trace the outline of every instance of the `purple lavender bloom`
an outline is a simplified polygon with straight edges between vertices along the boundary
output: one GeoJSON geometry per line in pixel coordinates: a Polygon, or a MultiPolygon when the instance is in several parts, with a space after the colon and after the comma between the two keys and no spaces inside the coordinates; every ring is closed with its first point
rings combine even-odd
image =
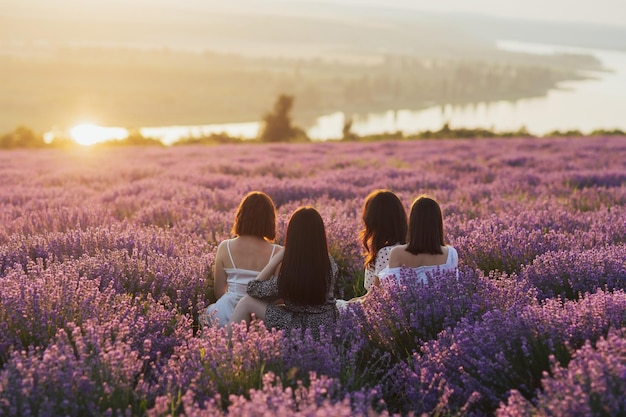
{"type": "Polygon", "coordinates": [[[457,140],[173,147],[161,149],[103,149],[90,153],[54,150],[0,152],[0,382],[0,415],[259,415],[372,415],[387,414],[491,415],[498,410],[512,414],[623,413],[616,391],[623,390],[620,365],[626,306],[624,259],[626,224],[625,141],[618,137],[457,140]],[[198,332],[197,311],[214,301],[212,267],[217,243],[230,236],[233,217],[241,196],[252,190],[266,191],[278,205],[278,243],[282,243],[288,215],[300,205],[315,205],[326,222],[330,251],[340,270],[336,295],[345,299],[363,292],[363,261],[358,236],[362,198],[375,188],[391,189],[407,204],[423,192],[440,200],[446,223],[446,239],[459,250],[461,271],[457,277],[434,276],[428,286],[418,285],[408,274],[399,282],[374,292],[365,304],[350,305],[333,329],[321,329],[319,340],[303,334],[266,331],[262,325],[236,329],[232,340],[215,329],[198,332]],[[577,402],[569,409],[558,392],[574,395],[577,402]]]}
{"type": "Polygon", "coordinates": [[[562,367],[553,360],[552,369],[544,374],[541,390],[533,401],[529,401],[517,391],[513,391],[506,404],[501,405],[496,414],[501,417],[512,416],[550,415],[575,416],[616,416],[626,414],[626,340],[623,330],[610,332],[606,339],[600,338],[594,346],[589,342],[576,352],[572,360],[567,368],[562,367]]]}

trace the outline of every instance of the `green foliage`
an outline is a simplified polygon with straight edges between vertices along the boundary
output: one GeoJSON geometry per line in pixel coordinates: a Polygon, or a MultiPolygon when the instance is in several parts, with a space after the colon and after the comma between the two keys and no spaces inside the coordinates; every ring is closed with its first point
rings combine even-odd
{"type": "Polygon", "coordinates": [[[209,145],[230,144],[251,143],[255,141],[249,140],[231,136],[225,133],[212,133],[212,134],[203,136],[195,137],[190,137],[184,138],[173,143],[173,146],[190,145],[209,145]]]}
{"type": "Polygon", "coordinates": [[[476,128],[472,129],[466,128],[461,128],[451,129],[448,123],[445,123],[440,130],[436,131],[427,130],[418,134],[409,136],[408,139],[428,139],[451,138],[482,138],[505,137],[531,137],[535,135],[530,134],[526,128],[522,127],[516,131],[504,132],[496,132],[492,130],[481,128],[476,128]]]}
{"type": "Polygon", "coordinates": [[[580,130],[576,129],[572,129],[564,131],[558,130],[554,130],[544,135],[547,137],[553,137],[574,136],[584,136],[584,135],[580,130]]]}
{"type": "Polygon", "coordinates": [[[113,140],[97,143],[90,146],[97,147],[106,148],[110,147],[129,146],[158,146],[162,147],[165,145],[158,139],[143,136],[137,129],[130,129],[128,137],[118,140],[113,140]]]}
{"type": "Polygon", "coordinates": [[[626,132],[619,129],[595,129],[588,135],[591,136],[626,136],[626,132]]]}
{"type": "Polygon", "coordinates": [[[23,148],[40,148],[46,146],[42,135],[34,133],[30,128],[23,126],[18,126],[14,131],[3,135],[0,139],[0,148],[4,149],[23,148]]]}

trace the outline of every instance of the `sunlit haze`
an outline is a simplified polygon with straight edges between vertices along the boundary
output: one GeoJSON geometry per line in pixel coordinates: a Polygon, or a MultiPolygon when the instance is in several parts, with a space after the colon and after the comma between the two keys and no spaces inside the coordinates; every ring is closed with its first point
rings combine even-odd
{"type": "Polygon", "coordinates": [[[0,134],[23,125],[45,134],[46,141],[60,133],[84,145],[126,137],[131,130],[169,144],[185,137],[213,135],[217,132],[242,138],[254,137],[277,97],[282,93],[295,97],[291,114],[295,124],[314,139],[338,139],[349,122],[357,135],[436,130],[444,125],[507,130],[528,129],[540,135],[559,129],[586,131],[626,127],[625,119],[616,115],[626,104],[626,0],[536,0],[514,1],[488,0],[111,0],[1,0],[0,9],[0,134]],[[76,122],[97,119],[97,124],[76,122]]]}
{"type": "Polygon", "coordinates": [[[109,128],[98,126],[91,123],[82,123],[71,128],[69,132],[70,138],[81,145],[87,146],[110,140],[117,140],[126,138],[128,135],[127,129],[109,127],[109,128]]]}

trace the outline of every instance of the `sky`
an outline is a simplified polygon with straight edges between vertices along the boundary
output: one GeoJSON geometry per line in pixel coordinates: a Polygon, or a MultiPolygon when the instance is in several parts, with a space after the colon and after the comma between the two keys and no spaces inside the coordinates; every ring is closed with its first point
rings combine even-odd
{"type": "Polygon", "coordinates": [[[51,11],[73,11],[113,7],[117,6],[129,10],[139,7],[149,11],[145,6],[149,6],[153,10],[159,8],[193,8],[200,10],[229,8],[276,11],[275,7],[264,7],[282,3],[292,8],[295,3],[309,3],[306,8],[310,10],[316,3],[353,5],[391,7],[395,6],[435,12],[467,13],[500,17],[574,22],[595,23],[626,27],[626,0],[54,0],[0,0],[0,11],[12,11],[28,9],[42,11],[47,8],[51,11]]]}
{"type": "Polygon", "coordinates": [[[354,0],[335,0],[334,3],[398,6],[440,12],[447,12],[481,14],[498,17],[527,19],[593,23],[621,26],[626,26],[626,0],[489,0],[354,0]]]}

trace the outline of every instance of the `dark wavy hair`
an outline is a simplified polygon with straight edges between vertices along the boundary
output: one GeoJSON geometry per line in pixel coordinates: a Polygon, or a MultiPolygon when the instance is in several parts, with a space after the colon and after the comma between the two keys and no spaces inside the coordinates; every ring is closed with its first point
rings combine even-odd
{"type": "Polygon", "coordinates": [[[431,254],[443,254],[441,247],[446,244],[445,239],[444,232],[442,211],[437,201],[427,196],[423,195],[417,198],[412,205],[409,220],[409,231],[408,242],[406,250],[415,255],[422,253],[431,254]]]}
{"type": "Polygon", "coordinates": [[[249,193],[243,198],[238,207],[235,217],[235,221],[231,232],[236,236],[249,235],[257,236],[272,242],[276,237],[276,209],[272,200],[267,194],[258,191],[254,191],[249,193]]]}
{"type": "Polygon", "coordinates": [[[364,227],[360,233],[360,238],[365,251],[365,267],[370,266],[374,264],[378,252],[381,248],[398,243],[404,244],[406,241],[408,225],[406,212],[402,203],[398,197],[393,192],[386,190],[380,189],[372,192],[366,197],[362,213],[362,218],[364,227]]]}
{"type": "Polygon", "coordinates": [[[319,213],[313,207],[301,207],[294,212],[289,221],[285,238],[285,251],[278,279],[279,294],[284,298],[297,305],[322,305],[326,303],[331,279],[331,266],[328,251],[327,240],[323,221],[319,213]]]}

